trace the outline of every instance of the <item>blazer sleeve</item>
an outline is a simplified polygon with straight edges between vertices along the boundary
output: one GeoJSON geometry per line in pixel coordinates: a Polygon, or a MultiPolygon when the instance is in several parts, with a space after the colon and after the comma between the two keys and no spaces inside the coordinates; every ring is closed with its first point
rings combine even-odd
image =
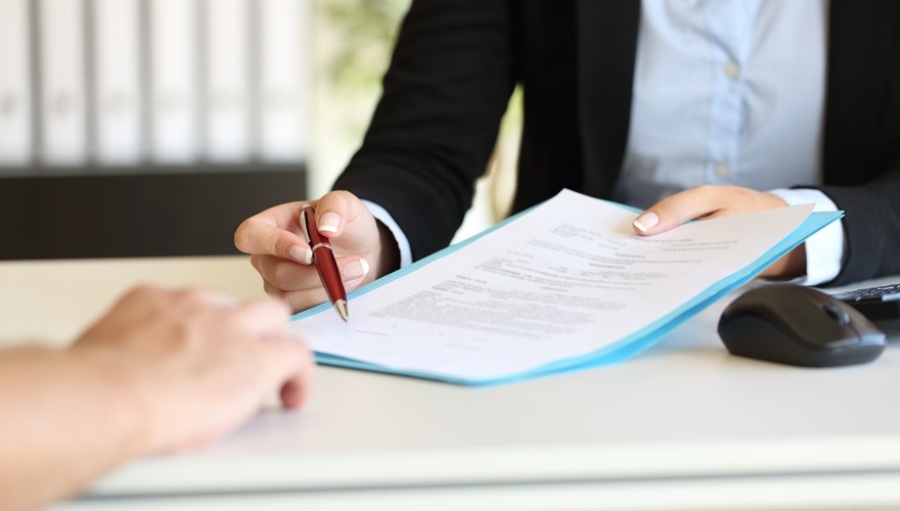
{"type": "Polygon", "coordinates": [[[382,206],[391,214],[409,239],[414,260],[424,257],[448,245],[472,203],[475,182],[485,171],[496,140],[501,118],[506,108],[515,83],[509,17],[505,0],[414,0],[402,24],[389,68],[383,80],[383,92],[361,147],[336,182],[333,188],[346,190],[382,206]]]}
{"type": "Polygon", "coordinates": [[[823,186],[819,187],[846,214],[842,220],[845,234],[844,259],[841,272],[829,285],[843,285],[871,278],[900,274],[900,4],[891,0],[860,2],[849,0],[832,0],[830,4],[827,78],[823,154],[823,186]]]}
{"type": "Polygon", "coordinates": [[[863,185],[850,187],[840,186],[825,186],[820,188],[846,213],[843,219],[845,236],[844,259],[841,272],[829,285],[843,285],[871,278],[890,275],[900,275],[900,163],[891,170],[863,185]]]}

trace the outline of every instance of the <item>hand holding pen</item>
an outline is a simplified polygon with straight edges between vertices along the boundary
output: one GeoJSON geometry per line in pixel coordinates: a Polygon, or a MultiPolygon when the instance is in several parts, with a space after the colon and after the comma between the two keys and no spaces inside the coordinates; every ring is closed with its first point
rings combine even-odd
{"type": "Polygon", "coordinates": [[[300,224],[302,210],[308,206],[314,206],[316,230],[332,247],[344,288],[349,292],[399,267],[399,257],[396,253],[397,245],[389,230],[377,222],[367,207],[354,195],[345,191],[331,191],[317,200],[289,202],[271,207],[245,220],[235,232],[235,245],[241,251],[250,255],[250,262],[262,277],[266,293],[289,303],[292,312],[298,312],[319,304],[325,299],[322,280],[313,266],[313,253],[300,224]]]}
{"type": "Polygon", "coordinates": [[[329,300],[343,321],[347,322],[349,318],[346,293],[338,267],[329,240],[320,234],[315,219],[315,209],[310,206],[305,206],[302,210],[300,216],[300,224],[306,240],[310,247],[312,255],[312,261],[316,268],[321,281],[326,291],[329,300]]]}

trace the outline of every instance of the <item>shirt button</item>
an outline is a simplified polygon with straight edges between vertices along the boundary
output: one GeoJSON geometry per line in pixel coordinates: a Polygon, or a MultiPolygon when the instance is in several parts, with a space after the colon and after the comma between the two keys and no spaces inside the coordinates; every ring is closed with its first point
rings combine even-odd
{"type": "Polygon", "coordinates": [[[728,78],[733,79],[737,78],[740,72],[740,68],[738,64],[734,61],[730,61],[724,65],[722,69],[724,73],[728,78]]]}
{"type": "Polygon", "coordinates": [[[715,172],[718,177],[723,178],[727,178],[730,174],[731,170],[729,166],[725,164],[718,164],[715,168],[715,172]]]}

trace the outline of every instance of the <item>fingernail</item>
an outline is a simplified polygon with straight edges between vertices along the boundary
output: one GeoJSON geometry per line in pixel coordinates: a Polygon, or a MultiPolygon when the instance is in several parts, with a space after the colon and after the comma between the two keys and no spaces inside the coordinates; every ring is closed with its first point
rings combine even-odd
{"type": "Polygon", "coordinates": [[[329,212],[324,214],[323,214],[318,224],[318,229],[321,233],[322,231],[329,232],[337,232],[337,227],[340,221],[340,218],[338,214],[333,212],[329,212]]]}
{"type": "Polygon", "coordinates": [[[656,214],[651,211],[647,211],[639,216],[638,218],[633,221],[633,225],[640,231],[646,233],[653,228],[659,223],[659,218],[656,214]]]}
{"type": "Polygon", "coordinates": [[[350,281],[360,279],[366,276],[369,271],[369,265],[365,259],[358,259],[358,260],[350,262],[343,267],[343,271],[342,273],[345,281],[350,281]]]}
{"type": "Polygon", "coordinates": [[[310,249],[305,247],[297,246],[293,246],[290,250],[289,254],[291,258],[297,261],[307,265],[312,263],[312,253],[310,249]]]}

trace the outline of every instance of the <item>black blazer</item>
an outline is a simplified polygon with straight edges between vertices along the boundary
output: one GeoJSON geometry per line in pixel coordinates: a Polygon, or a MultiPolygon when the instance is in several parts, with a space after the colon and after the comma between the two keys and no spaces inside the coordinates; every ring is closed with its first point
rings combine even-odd
{"type": "MultiPolygon", "coordinates": [[[[640,4],[632,0],[415,0],[402,26],[392,61],[384,80],[384,92],[362,146],[334,185],[385,206],[408,235],[415,260],[447,246],[471,204],[475,180],[483,174],[497,136],[498,124],[516,82],[524,84],[524,124],[514,211],[518,211],[554,195],[564,186],[600,198],[609,198],[622,164],[628,134],[634,64],[640,4]]],[[[889,0],[831,0],[823,160],[824,186],[820,187],[845,212],[846,255],[842,271],[832,285],[883,275],[900,273],[900,2],[889,0]]]]}

